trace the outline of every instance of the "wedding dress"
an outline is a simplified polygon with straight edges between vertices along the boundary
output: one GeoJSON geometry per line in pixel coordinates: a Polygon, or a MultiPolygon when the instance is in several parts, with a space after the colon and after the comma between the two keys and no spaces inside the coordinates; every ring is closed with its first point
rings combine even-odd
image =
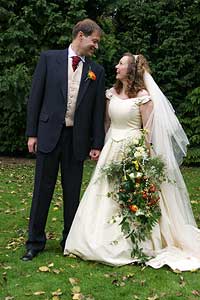
{"type": "MultiPolygon", "coordinates": [[[[109,100],[109,114],[111,121],[111,125],[106,135],[105,144],[89,184],[83,196],[76,214],[65,245],[64,254],[67,255],[70,253],[74,254],[85,260],[95,261],[114,266],[120,266],[132,263],[138,260],[131,257],[132,243],[130,239],[125,237],[119,224],[121,220],[120,218],[113,222],[113,216],[117,216],[120,211],[119,204],[107,194],[112,191],[112,185],[102,171],[103,167],[113,161],[121,160],[124,147],[131,139],[140,137],[142,124],[140,112],[140,105],[145,103],[152,99],[152,95],[133,98],[129,98],[124,100],[112,93],[111,90],[107,90],[106,95],[109,100]]],[[[178,183],[163,183],[160,198],[161,218],[159,222],[153,229],[151,238],[142,243],[143,250],[145,254],[152,258],[146,263],[154,268],[159,268],[166,264],[174,270],[178,269],[182,271],[200,268],[200,231],[196,226],[191,210],[190,204],[185,201],[181,202],[181,197],[185,197],[188,199],[187,191],[177,163],[175,162],[170,165],[168,176],[173,176],[173,180],[178,179],[178,183]],[[172,168],[173,172],[169,173],[172,168]]],[[[167,159],[171,163],[171,156],[167,159]]],[[[152,120],[149,121],[153,127],[152,120]]],[[[155,136],[150,138],[154,140],[155,136]]]]}

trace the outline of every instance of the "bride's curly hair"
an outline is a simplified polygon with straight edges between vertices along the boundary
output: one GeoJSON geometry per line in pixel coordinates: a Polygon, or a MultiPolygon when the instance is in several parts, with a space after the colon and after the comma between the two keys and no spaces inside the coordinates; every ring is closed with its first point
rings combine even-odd
{"type": "MultiPolygon", "coordinates": [[[[143,79],[143,75],[145,70],[149,72],[150,73],[151,72],[147,61],[144,56],[140,54],[136,56],[129,52],[123,54],[123,57],[128,56],[129,57],[129,61],[127,75],[127,81],[128,83],[126,91],[125,91],[129,98],[136,97],[139,91],[143,89],[145,89],[145,87],[143,79]]],[[[119,80],[118,79],[114,85],[114,88],[119,95],[123,87],[123,83],[119,80]]]]}

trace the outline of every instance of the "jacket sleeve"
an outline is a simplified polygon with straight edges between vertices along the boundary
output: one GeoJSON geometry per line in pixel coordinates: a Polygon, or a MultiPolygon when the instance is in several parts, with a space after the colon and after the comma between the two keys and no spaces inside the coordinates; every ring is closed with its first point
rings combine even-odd
{"type": "Polygon", "coordinates": [[[43,97],[45,85],[46,73],[46,58],[44,53],[41,53],[40,58],[36,67],[33,77],[31,90],[27,106],[27,120],[26,135],[30,137],[37,137],[38,126],[38,122],[42,104],[43,102],[43,97]]]}
{"type": "Polygon", "coordinates": [[[105,135],[104,123],[105,111],[105,72],[103,68],[101,66],[101,70],[99,75],[97,79],[98,80],[97,85],[97,89],[95,103],[93,114],[92,129],[92,143],[91,148],[93,149],[97,149],[101,150],[103,148],[105,135]]]}

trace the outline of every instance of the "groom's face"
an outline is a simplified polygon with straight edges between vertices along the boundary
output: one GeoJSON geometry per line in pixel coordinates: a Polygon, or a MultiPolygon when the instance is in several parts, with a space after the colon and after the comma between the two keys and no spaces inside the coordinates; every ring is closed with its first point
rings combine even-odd
{"type": "Polygon", "coordinates": [[[98,49],[100,40],[100,35],[98,31],[94,31],[91,35],[87,36],[85,36],[81,31],[79,34],[79,42],[80,40],[79,47],[80,55],[85,56],[92,56],[97,49],[98,49]]]}

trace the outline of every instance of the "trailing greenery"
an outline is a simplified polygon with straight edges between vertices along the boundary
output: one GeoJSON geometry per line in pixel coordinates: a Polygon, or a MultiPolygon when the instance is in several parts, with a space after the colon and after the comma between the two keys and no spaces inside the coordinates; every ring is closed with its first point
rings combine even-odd
{"type": "MultiPolygon", "coordinates": [[[[130,238],[132,245],[132,249],[131,256],[139,262],[143,263],[150,259],[143,250],[142,242],[149,238],[154,226],[160,220],[161,214],[159,203],[160,195],[159,193],[161,184],[168,180],[165,174],[165,167],[163,162],[160,157],[149,157],[149,149],[146,148],[145,130],[140,137],[141,138],[130,140],[127,144],[124,150],[120,161],[113,161],[103,169],[109,180],[113,186],[113,190],[107,195],[119,203],[119,210],[116,216],[112,216],[112,222],[116,222],[120,225],[125,238],[130,238]]],[[[113,241],[117,243],[119,241],[113,241]]]]}
{"type": "Polygon", "coordinates": [[[138,0],[134,1],[130,0],[72,0],[28,0],[24,1],[2,0],[0,11],[2,32],[1,37],[1,53],[0,65],[1,69],[0,84],[1,89],[0,120],[0,152],[9,154],[22,153],[26,151],[24,134],[25,128],[26,99],[29,93],[32,75],[40,52],[47,49],[58,49],[65,48],[71,40],[71,29],[77,21],[86,17],[90,17],[98,22],[102,27],[105,33],[100,45],[100,49],[95,59],[105,67],[107,78],[107,86],[111,86],[115,79],[115,72],[114,67],[123,52],[143,53],[150,63],[154,78],[172,103],[186,130],[191,144],[187,163],[199,163],[199,132],[194,140],[193,131],[187,129],[188,110],[190,110],[190,119],[195,127],[197,117],[192,105],[199,105],[196,100],[194,104],[189,100],[192,91],[199,87],[200,59],[200,34],[198,29],[200,24],[199,0],[138,0]]]}

